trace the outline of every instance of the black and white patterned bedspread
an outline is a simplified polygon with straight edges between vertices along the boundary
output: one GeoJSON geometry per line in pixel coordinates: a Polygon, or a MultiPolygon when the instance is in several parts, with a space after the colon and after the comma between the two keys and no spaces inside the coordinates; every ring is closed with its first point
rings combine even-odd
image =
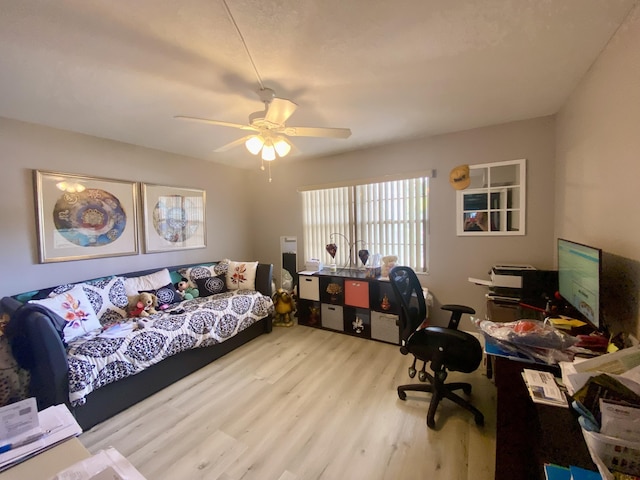
{"type": "Polygon", "coordinates": [[[135,320],[125,323],[101,333],[97,332],[91,333],[70,343],[67,351],[69,367],[69,381],[70,401],[73,407],[83,405],[89,393],[107,384],[137,373],[169,356],[185,350],[213,345],[225,341],[269,314],[273,308],[273,302],[269,297],[252,290],[235,290],[211,296],[184,301],[171,307],[168,311],[145,318],[145,328],[132,330],[135,320]],[[169,312],[184,309],[184,313],[174,314],[169,312]]]}

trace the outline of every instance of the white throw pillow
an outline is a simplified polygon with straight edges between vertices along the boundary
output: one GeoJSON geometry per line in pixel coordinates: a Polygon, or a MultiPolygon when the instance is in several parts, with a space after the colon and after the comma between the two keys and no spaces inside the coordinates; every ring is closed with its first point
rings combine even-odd
{"type": "Polygon", "coordinates": [[[101,328],[101,325],[91,304],[88,299],[82,286],[80,284],[73,287],[72,289],[53,297],[40,300],[32,300],[29,302],[41,305],[51,310],[65,320],[66,324],[63,331],[65,342],[69,342],[74,339],[90,331],[101,328]]]}
{"type": "Polygon", "coordinates": [[[227,290],[245,289],[255,290],[255,281],[258,262],[245,262],[229,261],[229,264],[226,277],[227,290]]]}
{"type": "Polygon", "coordinates": [[[156,272],[142,276],[127,278],[125,280],[125,288],[127,297],[131,300],[139,294],[139,292],[144,291],[156,290],[161,288],[172,282],[169,271],[165,268],[156,272]]]}

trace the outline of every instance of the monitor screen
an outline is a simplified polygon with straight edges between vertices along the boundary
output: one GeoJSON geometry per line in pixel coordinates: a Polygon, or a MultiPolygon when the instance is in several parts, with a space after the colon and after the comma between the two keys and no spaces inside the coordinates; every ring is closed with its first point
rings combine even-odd
{"type": "Polygon", "coordinates": [[[600,284],[602,251],[603,250],[562,239],[558,239],[558,283],[560,296],[582,314],[587,321],[597,328],[601,328],[600,307],[600,284]]]}

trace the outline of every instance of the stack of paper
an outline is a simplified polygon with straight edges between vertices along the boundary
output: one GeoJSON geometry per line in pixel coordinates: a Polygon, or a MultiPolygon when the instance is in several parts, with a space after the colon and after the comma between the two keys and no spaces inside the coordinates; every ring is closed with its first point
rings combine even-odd
{"type": "Polygon", "coordinates": [[[68,409],[64,404],[53,406],[39,412],[38,413],[35,399],[31,398],[0,408],[0,453],[0,472],[37,454],[71,437],[79,435],[82,430],[68,409]]]}
{"type": "Polygon", "coordinates": [[[568,403],[566,397],[557,384],[552,373],[529,369],[523,369],[522,375],[531,397],[534,402],[547,405],[568,407],[568,403]]]}
{"type": "Polygon", "coordinates": [[[583,387],[589,379],[601,373],[605,373],[609,374],[623,383],[637,393],[640,394],[640,360],[640,345],[631,347],[597,357],[585,360],[576,359],[574,362],[561,362],[562,379],[570,395],[574,395],[576,391],[583,387]]]}

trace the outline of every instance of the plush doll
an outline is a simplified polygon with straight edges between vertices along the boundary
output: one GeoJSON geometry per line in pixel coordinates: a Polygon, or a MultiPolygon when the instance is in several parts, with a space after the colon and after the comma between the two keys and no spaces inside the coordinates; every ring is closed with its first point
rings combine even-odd
{"type": "Polygon", "coordinates": [[[158,306],[158,301],[156,295],[147,292],[139,293],[137,300],[133,304],[131,308],[129,313],[130,317],[147,317],[152,314],[157,313],[156,307],[158,306]]]}
{"type": "Polygon", "coordinates": [[[183,277],[180,281],[175,284],[177,292],[181,296],[183,300],[190,300],[199,297],[199,289],[190,287],[187,279],[183,277]]]}
{"type": "Polygon", "coordinates": [[[274,305],[276,314],[272,324],[275,326],[282,326],[289,327],[293,325],[292,314],[295,308],[292,296],[285,290],[281,288],[279,288],[273,297],[274,305]]]}

